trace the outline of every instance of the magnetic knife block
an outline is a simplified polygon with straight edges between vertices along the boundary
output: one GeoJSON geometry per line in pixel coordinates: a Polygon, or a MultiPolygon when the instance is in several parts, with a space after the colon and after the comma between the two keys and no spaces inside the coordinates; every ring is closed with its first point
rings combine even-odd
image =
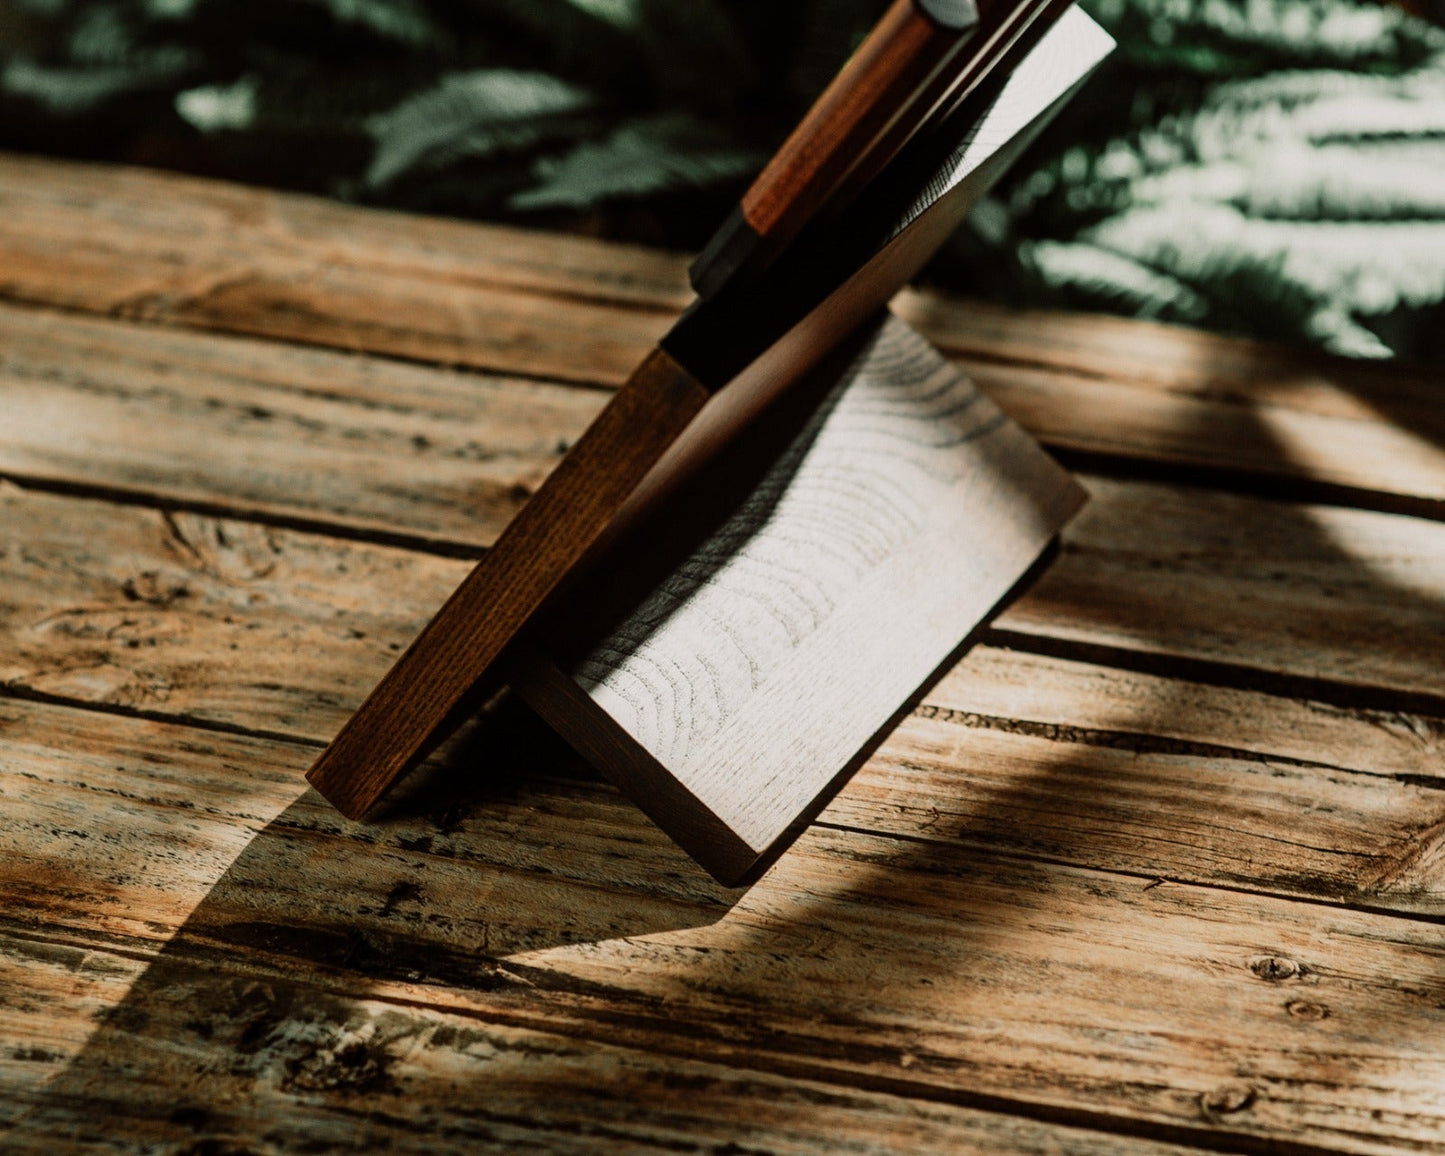
{"type": "Polygon", "coordinates": [[[765,867],[857,768],[875,740],[1029,571],[1085,497],[1070,477],[919,335],[886,311],[886,303],[952,233],[971,207],[1113,46],[1085,14],[1069,8],[962,118],[910,147],[843,217],[810,227],[761,279],[733,279],[685,313],[312,767],[308,779],[344,813],[357,818],[437,739],[505,681],[720,881],[735,885],[765,867]]]}
{"type": "Polygon", "coordinates": [[[537,712],[716,878],[736,884],[818,811],[857,764],[858,756],[1026,573],[1083,498],[1082,490],[1011,420],[904,322],[886,313],[795,389],[594,566],[511,672],[512,685],[537,712]]]}

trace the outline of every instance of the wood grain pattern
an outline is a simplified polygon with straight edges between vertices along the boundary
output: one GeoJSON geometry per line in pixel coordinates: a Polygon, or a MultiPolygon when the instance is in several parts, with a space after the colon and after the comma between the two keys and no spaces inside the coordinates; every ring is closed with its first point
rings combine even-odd
{"type": "MultiPolygon", "coordinates": [[[[274,1081],[236,1089],[243,1105],[285,1107],[274,1086],[336,1106],[352,1090],[399,1095],[423,1077],[406,1057],[424,1044],[413,1031],[360,1030],[387,1004],[406,1016],[467,1018],[686,1059],[888,1091],[917,1100],[1040,1110],[1055,1119],[1224,1147],[1287,1142],[1379,1152],[1437,1143],[1445,1127],[1437,1037],[1440,948],[1431,923],[1037,861],[1028,849],[999,856],[941,836],[917,841],[819,825],[753,889],[725,897],[689,877],[684,860],[604,787],[521,778],[458,797],[451,783],[417,787],[419,808],[379,828],[353,828],[283,775],[237,775],[256,758],[295,760],[305,749],[271,740],[191,733],[179,748],[170,726],[35,704],[10,704],[7,749],[53,752],[2,778],[24,808],[71,815],[16,828],[36,860],[25,873],[35,911],[57,905],[40,940],[50,958],[89,975],[90,998],[115,1004],[42,1105],[61,1124],[103,1089],[136,1085],[119,1107],[145,1117],[146,1085],[176,1089],[171,1064],[199,1075],[178,1085],[187,1102],[221,1110],[197,1126],[227,1127],[225,1064],[196,1059],[237,1055],[240,1040],[296,1043],[295,1064],[240,1064],[239,1076],[274,1081]],[[361,1033],[280,1031],[289,1005],[312,1009],[318,999],[330,1010],[310,1022],[350,1024],[361,1033]],[[239,853],[198,854],[198,843],[235,841],[234,813],[256,829],[239,853]],[[137,928],[139,938],[107,939],[89,927],[108,914],[137,928]],[[122,888],[87,904],[76,880],[118,880],[122,888]],[[588,852],[597,837],[638,848],[623,860],[588,852]],[[330,1064],[324,1055],[354,1041],[353,1064],[330,1064]],[[180,929],[168,925],[186,896],[197,903],[180,929]],[[91,823],[109,813],[117,839],[91,823]],[[159,832],[187,836],[178,853],[159,832]],[[313,1084],[284,1077],[315,1071],[313,1084]]],[[[89,1025],[58,1031],[59,1047],[82,1038],[89,1025]]],[[[1123,846],[1124,831],[1098,845],[1123,846]]]]}
{"type": "MultiPolygon", "coordinates": [[[[997,849],[1090,867],[1408,911],[1440,911],[1440,887],[1393,887],[1393,871],[1439,841],[1437,784],[1445,721],[1325,708],[1260,694],[1161,680],[991,649],[974,652],[898,727],[825,815],[825,821],[894,836],[997,849]],[[1034,700],[998,717],[989,708],[1015,699],[1023,682],[1034,700]],[[1384,748],[1389,761],[1377,764],[1368,753],[1384,748]]],[[[263,737],[191,734],[184,757],[149,758],[181,740],[161,724],[18,702],[6,705],[0,750],[32,777],[5,786],[14,861],[2,884],[12,913],[134,936],[168,932],[214,881],[205,865],[228,863],[257,827],[290,806],[288,825],[316,837],[364,838],[398,863],[437,862],[397,881],[338,852],[324,893],[346,892],[361,906],[380,911],[391,886],[434,880],[433,911],[459,942],[447,959],[459,959],[472,938],[551,934],[535,912],[511,931],[493,915],[486,934],[476,920],[472,887],[497,859],[547,869],[524,891],[564,923],[578,921],[596,890],[662,890],[669,903],[716,904],[719,893],[624,800],[569,783],[507,804],[519,759],[532,776],[576,772],[562,752],[515,725],[493,733],[494,754],[458,752],[435,789],[419,784],[425,806],[400,800],[379,826],[353,827],[312,795],[298,799],[301,771],[348,705],[302,695],[308,679],[335,665],[361,694],[377,661],[358,645],[297,662],[291,732],[313,745],[276,747],[263,737]],[[481,792],[463,836],[446,829],[447,793],[481,792]],[[101,892],[84,875],[90,846],[106,846],[112,882],[101,892]],[[161,826],[153,827],[134,809],[109,817],[104,809],[115,799],[150,800],[161,826]],[[194,886],[173,876],[179,862],[200,873],[194,886]],[[190,832],[180,841],[164,825],[179,815],[190,832]],[[65,814],[90,814],[80,827],[98,841],[90,845],[65,814]],[[575,907],[562,899],[570,879],[578,888],[575,907]]],[[[146,650],[171,649],[171,667],[199,681],[219,626],[167,627],[154,620],[134,625],[136,679],[156,661],[146,650]]],[[[207,717],[206,687],[191,684],[146,704],[157,718],[207,717]]],[[[259,731],[271,725],[271,713],[229,690],[231,717],[259,731]]],[[[316,889],[301,868],[289,905],[314,924],[316,889]]],[[[340,943],[358,916],[348,910],[324,917],[340,943]]],[[[47,684],[77,697],[98,685],[72,676],[47,684]]]]}
{"type": "Polygon", "coordinates": [[[686,302],[685,281],[664,258],[607,244],[526,243],[514,232],[338,207],[314,198],[123,169],[9,157],[0,164],[0,219],[7,221],[0,282],[8,300],[49,304],[141,320],[291,339],[487,369],[520,356],[553,379],[620,385],[686,302]],[[579,280],[601,290],[596,299],[576,293],[579,280]]]}
{"type": "MultiPolygon", "coordinates": [[[[4,685],[145,709],[161,702],[228,726],[259,717],[283,733],[317,703],[337,726],[468,568],[461,562],[191,514],[171,515],[8,488],[3,491],[5,516],[15,535],[0,555],[0,575],[9,612],[1,627],[4,685]],[[191,637],[204,639],[204,653],[187,652],[191,637]]],[[[1437,637],[1445,600],[1445,527],[1431,521],[1084,476],[1093,500],[1065,533],[1063,551],[1044,579],[996,623],[1030,650],[1072,644],[1080,656],[1110,654],[1163,663],[1179,658],[1223,665],[1217,677],[1251,686],[1267,673],[1348,687],[1354,678],[1439,703],[1437,655],[1419,642],[1437,637]]],[[[1357,705],[1439,714],[1422,703],[1376,701],[1357,705]]],[[[1319,698],[1320,687],[1305,686],[1284,692],[1319,698]]]]}
{"type": "Polygon", "coordinates": [[[1199,489],[1089,478],[1093,501],[1067,533],[1060,563],[995,623],[1000,630],[1062,638],[1079,644],[1238,665],[1268,674],[1285,674],[1352,686],[1358,698],[1366,689],[1421,695],[1441,704],[1445,681],[1433,648],[1422,651],[1416,641],[1445,639],[1445,604],[1431,575],[1445,571],[1445,530],[1439,523],[1398,515],[1260,499],[1199,489]]]}
{"type": "MultiPolygon", "coordinates": [[[[8,405],[0,437],[0,471],[12,477],[303,525],[317,522],[460,550],[487,547],[604,403],[605,395],[512,378],[487,378],[388,361],[0,306],[0,379],[8,405]]],[[[1283,486],[1344,485],[1355,502],[1438,518],[1445,491],[1445,421],[1436,383],[1425,374],[1303,355],[1291,363],[1289,351],[1142,323],[1092,318],[1109,340],[1095,346],[1089,321],[1064,315],[1014,315],[975,303],[946,312],[938,301],[904,293],[898,307],[928,328],[931,339],[952,335],[954,359],[1035,436],[1054,448],[1110,460],[1212,466],[1240,478],[1267,477],[1283,486]],[[1039,334],[1035,351],[1048,368],[1021,365],[1025,330],[1039,334]]]]}
{"type": "Polygon", "coordinates": [[[260,341],[200,334],[0,306],[0,388],[5,398],[5,421],[0,426],[0,472],[31,484],[86,487],[132,500],[177,504],[274,522],[344,526],[382,537],[452,545],[478,553],[498,536],[603,406],[606,395],[514,378],[503,379],[260,341]]]}
{"type": "MultiPolygon", "coordinates": [[[[598,381],[618,385],[688,300],[684,258],[644,250],[345,207],[299,196],[133,170],[0,156],[6,213],[0,215],[1,297],[132,316],[139,300],[148,319],[481,366],[503,373],[575,377],[579,365],[598,381]],[[458,294],[487,298],[485,309],[499,309],[516,292],[527,294],[548,326],[512,341],[498,319],[468,327],[453,303],[458,294]],[[251,297],[234,292],[220,311],[200,314],[165,279],[215,282],[244,267],[251,297]],[[340,286],[365,286],[365,309],[389,317],[387,328],[327,321],[357,304],[340,286]],[[287,285],[294,307],[271,311],[246,304],[287,285]],[[587,332],[567,331],[573,301],[585,303],[575,315],[587,332]],[[602,339],[615,351],[604,357],[594,352],[602,339]]],[[[1286,479],[1330,479],[1356,491],[1423,497],[1438,510],[1445,472],[1437,447],[1445,442],[1436,378],[1428,372],[1371,365],[1160,324],[1055,313],[1009,311],[980,301],[963,308],[931,294],[908,291],[898,298],[899,313],[989,388],[1011,414],[1048,445],[1145,461],[1215,466],[1286,479]]],[[[51,355],[63,364],[66,344],[58,339],[51,355]]],[[[286,453],[290,440],[275,439],[272,452],[286,453]]],[[[50,319],[59,339],[66,319],[50,319]]]]}
{"type": "MultiPolygon", "coordinates": [[[[125,315],[129,299],[143,300],[152,320],[477,366],[530,377],[553,373],[616,385],[642,357],[688,299],[683,258],[576,239],[560,240],[510,230],[360,210],[291,195],[133,170],[0,157],[6,212],[0,215],[0,297],[125,315]],[[241,264],[256,295],[289,284],[294,308],[255,312],[236,294],[213,316],[186,310],[186,295],[155,288],[170,277],[219,280],[241,264]],[[492,310],[522,291],[549,328],[512,341],[498,320],[468,328],[451,301],[457,294],[484,297],[492,310]],[[390,317],[390,329],[355,327],[343,342],[328,317],[349,308],[342,284],[365,285],[367,306],[390,317]],[[601,339],[614,344],[607,358],[593,352],[601,339]],[[566,331],[573,315],[588,332],[566,331]]],[[[1445,425],[1436,375],[1406,367],[1374,365],[1160,324],[1057,313],[1021,312],[906,290],[895,303],[900,315],[953,358],[1035,436],[1053,448],[1107,460],[1212,470],[1278,485],[1346,487],[1329,498],[1439,517],[1445,485],[1445,425]]],[[[6,349],[24,348],[20,369],[42,407],[7,410],[7,445],[42,446],[56,429],[52,414],[101,404],[74,381],[100,372],[88,349],[117,359],[107,387],[126,389],[127,438],[175,420],[200,421],[192,408],[178,413],[171,391],[126,387],[118,378],[154,335],[156,360],[186,391],[201,391],[214,366],[197,356],[205,341],[143,328],[128,345],[100,338],[78,318],[45,313],[43,333],[6,322],[6,349]]],[[[238,424],[229,422],[176,441],[169,457],[193,453],[219,500],[253,512],[259,469],[316,487],[323,502],[344,522],[350,491],[377,492],[353,472],[327,492],[330,474],[301,457],[307,438],[262,438],[244,461],[202,447],[231,446],[238,424]]],[[[408,448],[396,470],[411,479],[405,503],[376,494],[379,513],[366,523],[402,535],[431,533],[422,483],[456,468],[430,459],[473,452],[428,422],[415,432],[435,444],[408,448]]],[[[195,485],[173,485],[152,456],[148,480],[121,459],[123,438],[98,440],[65,461],[66,477],[103,487],[144,488],[163,500],[194,500],[195,485]]],[[[534,403],[525,384],[468,409],[465,381],[457,381],[455,428],[514,420],[529,418],[534,403]]],[[[464,507],[435,531],[442,540],[485,545],[500,528],[486,521],[469,530],[464,507]]],[[[360,360],[357,373],[420,395],[436,390],[404,371],[360,360]]],[[[302,519],[317,513],[305,496],[266,495],[266,506],[302,519]]],[[[346,396],[369,404],[362,380],[322,361],[346,396]]],[[[352,412],[340,431],[381,425],[352,412]]],[[[406,399],[386,390],[379,404],[406,408],[406,399]]],[[[261,353],[237,349],[233,355],[252,366],[261,353]]],[[[48,469],[28,456],[10,469],[48,469]]],[[[274,394],[253,404],[289,408],[274,394]]],[[[481,494],[483,513],[497,500],[481,494]]]]}
{"type": "MultiPolygon", "coordinates": [[[[798,386],[794,420],[772,411],[765,420],[769,440],[783,421],[797,431],[782,447],[754,448],[755,437],[732,448],[667,515],[656,516],[641,530],[642,540],[688,541],[707,497],[737,480],[752,457],[773,462],[710,534],[662,563],[599,638],[567,615],[562,637],[519,673],[517,687],[569,739],[634,795],[664,828],[719,878],[734,883],[817,807],[870,740],[1021,578],[1085,495],[1026,436],[904,324],[889,316],[875,325],[841,373],[828,372],[812,387],[798,386]]],[[[618,570],[646,547],[622,543],[618,570]]]]}
{"type": "Polygon", "coordinates": [[[1100,458],[1207,468],[1222,476],[1257,480],[1265,487],[1441,518],[1445,496],[1445,420],[1442,416],[1440,374],[1425,367],[1346,360],[1312,352],[1143,322],[1008,312],[981,302],[962,310],[926,293],[901,294],[895,308],[990,391],[1005,409],[1048,445],[1096,460],[1100,458]]]}
{"type": "Polygon", "coordinates": [[[6,689],[143,711],[162,710],[222,724],[289,734],[316,710],[338,727],[366,691],[358,676],[377,679],[469,568],[466,563],[227,520],[27,492],[0,484],[5,537],[0,542],[4,615],[0,681],[6,689]]]}
{"type": "MultiPolygon", "coordinates": [[[[395,1152],[673,1153],[695,1145],[792,1154],[840,1150],[881,1156],[898,1151],[1094,1156],[1120,1152],[1121,1137],[1097,1131],[674,1057],[498,1024],[435,1009],[319,989],[280,969],[258,974],[217,961],[161,964],[171,999],[147,999],[146,963],[114,951],[52,947],[0,934],[0,982],[22,977],[35,995],[27,1008],[0,1008],[0,1024],[16,1058],[0,1066],[7,1088],[56,1076],[33,1103],[13,1097],[0,1106],[0,1127],[31,1108],[5,1142],[11,1153],[107,1150],[235,1146],[261,1134],[279,1150],[380,1150],[395,1152]],[[115,1016],[96,1039],[86,1012],[121,1002],[135,988],[148,1013],[144,1021],[115,1016]],[[77,1000],[82,975],[103,997],[77,1000]],[[94,1115],[101,1104],[106,1112],[103,1130],[94,1115]]],[[[1124,1142],[1137,1156],[1181,1156],[1188,1149],[1137,1139],[1124,1142]]]]}
{"type": "Polygon", "coordinates": [[[1432,720],[1404,712],[1335,705],[1087,663],[980,644],[930,691],[926,704],[944,713],[957,712],[1006,726],[1009,719],[1037,729],[1036,733],[1064,739],[1076,728],[1127,749],[1130,735],[1168,747],[1170,740],[1231,751],[1417,780],[1445,776],[1445,738],[1432,720]]]}
{"type": "MultiPolygon", "coordinates": [[[[400,475],[412,450],[383,436],[382,410],[418,390],[436,423],[395,411],[402,435],[456,435],[546,450],[529,430],[577,420],[603,397],[415,370],[368,358],[327,359],[295,345],[219,345],[167,328],[167,317],[210,332],[288,326],[300,341],[399,341],[391,330],[346,321],[346,298],[327,287],[330,260],[404,330],[398,285],[468,358],[532,376],[553,352],[461,329],[438,303],[531,277],[529,293],[638,311],[664,328],[683,291],[681,259],[365,211],[131,170],[0,160],[8,214],[0,214],[0,296],[67,294],[67,309],[97,313],[179,268],[269,278],[294,254],[298,310],[270,315],[248,293],[203,316],[154,295],[144,325],[34,310],[46,329],[9,325],[0,353],[24,349],[0,438],[54,493],[5,488],[0,525],[0,1125],[6,1150],[256,1152],[282,1147],[621,1152],[686,1149],[1160,1152],[1418,1152],[1442,1147],[1440,767],[1445,720],[1428,680],[1438,669],[1438,512],[1410,519],[1338,508],[1437,491],[1428,454],[1372,479],[1405,431],[1434,439],[1431,378],[1140,323],[1020,312],[908,293],[898,303],[1002,392],[1016,387],[1058,444],[1104,445],[1090,511],[1055,568],[1069,580],[945,676],[776,868],[740,900],[708,880],[640,814],[515,712],[485,760],[463,743],[409,784],[380,822],[355,827],[302,787],[300,770],[467,564],[420,549],[459,550],[468,531],[420,529],[406,551],[360,540],[447,518],[432,491],[384,495],[326,430],[363,429],[379,476],[400,475]],[[63,430],[107,401],[130,428],[182,418],[188,442],[146,463],[85,425],[68,453],[63,430]],[[1353,470],[1331,506],[1212,491],[1353,470]],[[268,441],[231,409],[207,426],[188,395],[304,415],[268,441]],[[1298,444],[1249,432],[1302,418],[1349,422],[1350,435],[1298,444]],[[287,503],[282,480],[319,447],[336,472],[287,503]],[[1190,485],[1143,483],[1137,476],[1229,459],[1231,438],[1249,451],[1190,485]],[[308,392],[334,374],[339,411],[276,396],[291,379],[308,392]],[[1196,598],[1214,608],[1203,636],[1170,625],[1196,598]],[[49,234],[58,270],[94,268],[94,280],[53,279],[34,246],[49,234]],[[1191,549],[1172,536],[1181,518],[1201,527],[1191,549]],[[458,289],[469,265],[499,280],[458,289]],[[460,409],[473,380],[489,411],[460,409]]],[[[414,449],[427,488],[445,473],[414,449]]],[[[614,312],[566,314],[606,327],[614,312]]]]}

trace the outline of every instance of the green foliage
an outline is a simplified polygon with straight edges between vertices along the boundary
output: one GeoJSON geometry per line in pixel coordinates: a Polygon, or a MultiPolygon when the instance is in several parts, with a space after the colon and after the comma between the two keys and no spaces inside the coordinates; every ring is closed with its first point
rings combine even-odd
{"type": "MultiPolygon", "coordinates": [[[[955,256],[976,255],[982,233],[1004,257],[991,271],[1018,301],[1068,303],[1313,343],[1357,357],[1424,350],[1427,332],[1445,322],[1445,34],[1394,9],[1326,0],[1086,0],[1121,40],[1124,49],[1080,101],[1011,174],[954,249],[955,256]]],[[[936,275],[963,288],[980,289],[961,266],[938,265],[936,275]]]]}
{"type": "Polygon", "coordinates": [[[738,147],[727,136],[700,128],[691,117],[678,113],[665,113],[624,122],[601,141],[585,141],[563,156],[540,160],[535,171],[541,183],[510,196],[509,206],[516,209],[570,208],[581,209],[618,197],[636,197],[713,184],[747,176],[767,159],[759,153],[738,147]]]}
{"type": "MultiPolygon", "coordinates": [[[[699,245],[745,183],[874,22],[883,0],[500,0],[0,0],[0,145],[149,161],[383,204],[584,229],[685,247],[699,245]]],[[[1121,41],[1118,53],[956,237],[929,275],[968,290],[1030,302],[1062,302],[1318,343],[1362,356],[1423,349],[1445,320],[1445,33],[1390,6],[1358,0],[1081,0],[1121,41]]]]}
{"type": "Polygon", "coordinates": [[[496,68],[443,75],[436,86],[407,97],[394,107],[367,120],[367,127],[377,145],[363,181],[370,187],[379,188],[410,172],[439,170],[469,158],[484,158],[501,152],[527,150],[554,139],[565,141],[576,137],[580,126],[591,126],[595,120],[579,121],[579,115],[597,109],[600,103],[595,93],[545,73],[496,68]]]}
{"type": "Polygon", "coordinates": [[[433,18],[421,0],[314,0],[339,25],[356,25],[382,38],[413,46],[424,47],[444,41],[448,35],[433,18]]]}

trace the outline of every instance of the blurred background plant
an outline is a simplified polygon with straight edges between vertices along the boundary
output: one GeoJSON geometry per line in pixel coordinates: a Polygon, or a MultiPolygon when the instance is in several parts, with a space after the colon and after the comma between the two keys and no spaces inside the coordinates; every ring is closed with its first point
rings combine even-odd
{"type": "MultiPolygon", "coordinates": [[[[357,202],[560,228],[687,249],[699,247],[753,173],[875,20],[884,0],[343,0],[0,0],[0,147],[150,164],[321,193],[357,202]]],[[[1081,0],[1120,41],[1120,51],[978,210],[926,273],[950,288],[1016,302],[1094,308],[1324,346],[1351,355],[1445,360],[1445,34],[1419,0],[1413,12],[1350,0],[1081,0]]]]}

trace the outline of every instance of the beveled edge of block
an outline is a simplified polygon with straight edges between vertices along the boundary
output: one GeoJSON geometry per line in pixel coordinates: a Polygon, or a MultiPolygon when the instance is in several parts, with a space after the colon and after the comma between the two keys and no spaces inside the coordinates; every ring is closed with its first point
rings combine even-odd
{"type": "Polygon", "coordinates": [[[740,836],[623,730],[611,716],[598,709],[580,685],[531,647],[521,647],[508,672],[511,688],[594,767],[604,774],[718,882],[728,887],[742,885],[772,846],[754,847],[740,836]],[[556,709],[560,700],[570,709],[556,709]]]}

